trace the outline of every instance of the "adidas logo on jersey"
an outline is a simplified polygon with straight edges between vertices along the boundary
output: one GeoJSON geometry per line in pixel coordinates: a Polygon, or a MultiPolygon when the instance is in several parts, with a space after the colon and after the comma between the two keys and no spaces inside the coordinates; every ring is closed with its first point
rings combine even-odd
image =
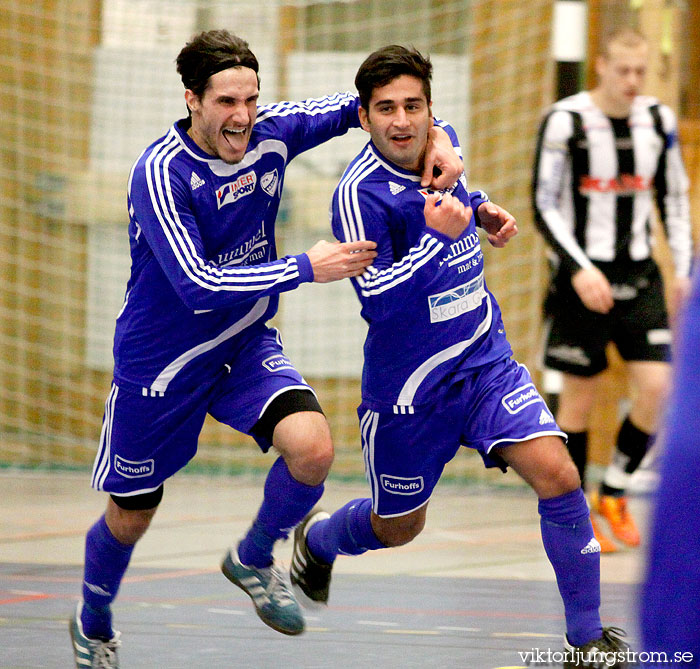
{"type": "Polygon", "coordinates": [[[404,190],[405,190],[405,186],[396,183],[392,181],[389,181],[389,185],[390,191],[392,195],[396,195],[404,190]]]}
{"type": "Polygon", "coordinates": [[[588,543],[580,552],[583,555],[587,554],[600,553],[601,551],[601,547],[599,543],[594,536],[588,543]]]}
{"type": "Polygon", "coordinates": [[[205,184],[205,181],[201,178],[193,171],[191,175],[191,179],[190,181],[192,190],[194,191],[205,184]]]}
{"type": "Polygon", "coordinates": [[[540,414],[539,419],[539,425],[543,425],[555,422],[554,421],[554,420],[550,413],[543,409],[540,414]]]}

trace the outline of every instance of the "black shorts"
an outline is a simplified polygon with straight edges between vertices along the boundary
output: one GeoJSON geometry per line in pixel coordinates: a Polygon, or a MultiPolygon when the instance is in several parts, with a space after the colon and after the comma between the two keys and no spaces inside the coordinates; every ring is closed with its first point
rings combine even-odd
{"type": "Polygon", "coordinates": [[[614,307],[607,315],[591,311],[585,307],[572,287],[569,275],[562,272],[554,279],[545,303],[547,322],[544,363],[547,367],[579,376],[590,377],[606,369],[608,364],[606,350],[608,343],[613,342],[622,358],[627,361],[670,361],[670,336],[662,276],[654,263],[644,263],[644,271],[622,281],[610,278],[615,299],[614,307]]]}

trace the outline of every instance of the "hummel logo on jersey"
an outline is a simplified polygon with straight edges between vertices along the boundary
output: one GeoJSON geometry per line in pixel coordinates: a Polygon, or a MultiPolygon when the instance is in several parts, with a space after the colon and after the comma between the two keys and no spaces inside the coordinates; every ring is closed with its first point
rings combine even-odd
{"type": "Polygon", "coordinates": [[[191,175],[191,179],[190,181],[192,190],[194,191],[205,184],[205,181],[201,178],[193,171],[191,175]]]}
{"type": "Polygon", "coordinates": [[[540,414],[539,419],[539,425],[543,425],[555,422],[554,421],[553,417],[547,411],[543,409],[540,414]]]}
{"type": "Polygon", "coordinates": [[[405,186],[396,183],[392,181],[389,181],[389,185],[390,191],[392,195],[396,195],[404,190],[405,190],[405,186]]]}
{"type": "Polygon", "coordinates": [[[599,543],[594,536],[588,543],[580,552],[583,555],[587,554],[600,553],[601,551],[601,547],[599,543]]]}

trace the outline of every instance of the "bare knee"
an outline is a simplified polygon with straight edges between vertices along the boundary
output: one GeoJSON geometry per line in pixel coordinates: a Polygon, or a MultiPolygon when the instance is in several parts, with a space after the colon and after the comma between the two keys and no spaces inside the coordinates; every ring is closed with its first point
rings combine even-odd
{"type": "Polygon", "coordinates": [[[556,436],[545,436],[518,443],[502,448],[500,454],[507,463],[529,484],[541,499],[545,499],[559,496],[575,490],[581,486],[580,478],[576,467],[562,439],[556,436]]]}
{"type": "Polygon", "coordinates": [[[306,446],[293,460],[292,464],[287,463],[291,473],[296,479],[309,485],[318,485],[325,480],[330,470],[334,457],[334,452],[332,442],[329,434],[327,440],[320,440],[306,446]]]}
{"type": "Polygon", "coordinates": [[[579,473],[572,459],[568,456],[562,458],[551,466],[549,471],[544,472],[545,475],[533,487],[539,498],[544,499],[556,497],[573,491],[581,487],[581,482],[579,473]]]}
{"type": "Polygon", "coordinates": [[[426,516],[424,507],[416,512],[402,516],[390,518],[383,518],[378,516],[373,513],[371,517],[372,527],[378,539],[387,547],[394,547],[404,545],[413,540],[424,529],[426,516]]]}
{"type": "Polygon", "coordinates": [[[125,545],[134,545],[146,532],[157,509],[157,506],[151,509],[139,510],[124,509],[120,507],[110,498],[108,502],[105,518],[108,527],[115,538],[121,543],[125,545]]]}
{"type": "Polygon", "coordinates": [[[291,474],[297,481],[314,486],[323,482],[327,476],[334,458],[334,450],[329,426],[324,416],[316,412],[299,412],[287,416],[277,424],[274,431],[273,442],[275,447],[283,457],[291,474]]]}

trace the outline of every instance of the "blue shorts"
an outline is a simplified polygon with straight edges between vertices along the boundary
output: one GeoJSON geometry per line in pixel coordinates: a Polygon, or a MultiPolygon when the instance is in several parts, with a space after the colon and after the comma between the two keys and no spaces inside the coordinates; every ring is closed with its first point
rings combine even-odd
{"type": "Polygon", "coordinates": [[[454,381],[435,404],[415,408],[414,414],[378,413],[361,404],[358,410],[366,475],[371,489],[374,513],[383,517],[406,515],[427,503],[447,463],[453,459],[462,445],[478,450],[487,467],[499,467],[505,471],[508,466],[492,449],[546,435],[557,435],[565,438],[535,386],[526,367],[508,359],[495,364],[474,369],[454,381]]]}
{"type": "MultiPolygon", "coordinates": [[[[267,329],[261,336],[252,338],[230,364],[223,365],[219,375],[188,393],[169,392],[153,397],[122,388],[114,381],[106,404],[99,447],[93,468],[92,487],[119,495],[143,494],[155,490],[167,479],[187,464],[195,455],[199,436],[207,414],[247,435],[272,401],[283,392],[294,389],[312,390],[284,354],[277,330],[267,329]]],[[[267,451],[272,444],[260,437],[255,437],[262,450],[267,451]]]]}

